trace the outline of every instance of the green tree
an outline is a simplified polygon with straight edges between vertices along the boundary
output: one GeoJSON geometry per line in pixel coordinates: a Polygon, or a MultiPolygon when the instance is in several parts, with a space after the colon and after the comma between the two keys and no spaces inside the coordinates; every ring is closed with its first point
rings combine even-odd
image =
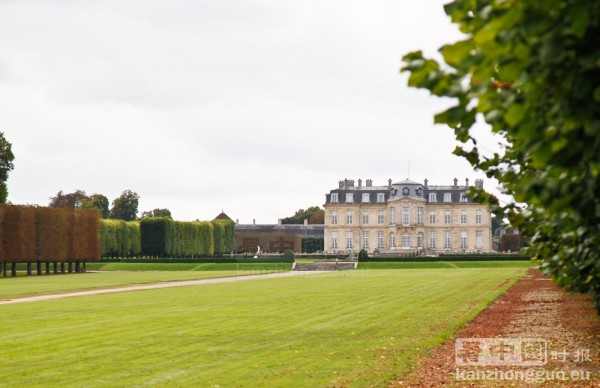
{"type": "Polygon", "coordinates": [[[481,192],[472,192],[477,200],[492,204],[498,216],[507,215],[510,222],[526,236],[531,244],[529,252],[543,260],[542,268],[554,277],[558,284],[573,290],[592,293],[600,311],[600,2],[595,0],[493,1],[455,0],[445,6],[445,11],[465,35],[465,39],[440,48],[445,65],[423,57],[421,52],[408,53],[403,59],[405,64],[402,70],[410,73],[408,81],[410,86],[428,89],[433,95],[451,98],[456,105],[435,116],[434,121],[451,127],[461,145],[456,148],[455,154],[465,157],[475,168],[498,180],[508,194],[514,197],[515,203],[501,206],[494,197],[481,192]],[[485,155],[471,131],[476,121],[482,119],[491,127],[491,131],[504,139],[505,149],[485,155]]]}
{"type": "Polygon", "coordinates": [[[282,224],[303,224],[305,219],[308,219],[311,224],[323,223],[324,217],[324,211],[318,206],[314,206],[307,209],[300,209],[292,216],[282,219],[282,224]]]}
{"type": "Polygon", "coordinates": [[[90,199],[83,190],[77,190],[72,193],[65,193],[61,190],[55,196],[50,198],[49,207],[56,208],[78,209],[81,208],[84,202],[90,199]]]}
{"type": "Polygon", "coordinates": [[[110,213],[110,218],[114,219],[118,219],[128,221],[132,221],[137,219],[139,200],[140,196],[136,193],[129,190],[124,190],[121,195],[112,202],[112,207],[110,213]]]}
{"type": "Polygon", "coordinates": [[[12,151],[12,144],[6,140],[3,133],[0,131],[0,203],[7,203],[8,192],[7,183],[9,172],[14,169],[14,155],[12,151]]]}
{"type": "Polygon", "coordinates": [[[109,201],[107,197],[101,194],[92,194],[91,196],[83,200],[81,206],[84,209],[93,209],[97,210],[101,217],[101,218],[105,219],[109,217],[110,213],[109,206],[109,201]]]}
{"type": "Polygon", "coordinates": [[[163,217],[172,218],[172,215],[169,209],[163,208],[165,209],[158,208],[151,211],[143,211],[140,218],[163,217]]]}

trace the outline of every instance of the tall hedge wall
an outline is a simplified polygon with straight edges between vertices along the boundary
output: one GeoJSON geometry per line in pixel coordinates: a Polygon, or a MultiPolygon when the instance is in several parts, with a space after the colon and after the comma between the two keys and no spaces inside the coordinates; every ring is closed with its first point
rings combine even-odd
{"type": "Polygon", "coordinates": [[[140,227],[139,223],[134,221],[128,222],[121,220],[115,220],[109,219],[100,221],[100,238],[102,249],[102,257],[134,257],[141,255],[140,234],[140,227]]]}
{"type": "Polygon", "coordinates": [[[99,222],[99,217],[96,211],[80,210],[76,211],[67,209],[6,205],[0,205],[0,262],[25,262],[36,261],[53,262],[76,261],[94,261],[100,259],[99,222]]]}

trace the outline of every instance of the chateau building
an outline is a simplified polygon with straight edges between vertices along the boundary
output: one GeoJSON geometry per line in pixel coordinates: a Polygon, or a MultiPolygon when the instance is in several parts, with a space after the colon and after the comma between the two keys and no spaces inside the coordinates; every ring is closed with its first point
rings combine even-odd
{"type": "MultiPolygon", "coordinates": [[[[468,196],[469,179],[465,180],[465,185],[458,185],[458,179],[454,178],[454,185],[442,186],[429,185],[426,178],[423,184],[409,180],[393,183],[391,178],[386,186],[373,186],[372,180],[366,180],[364,185],[360,178],[356,186],[354,180],[345,179],[339,182],[339,187],[326,194],[324,240],[324,249],[331,252],[348,251],[357,252],[364,248],[369,252],[395,253],[422,252],[429,254],[449,252],[480,252],[491,251],[491,218],[488,206],[473,202],[468,196]]],[[[483,180],[477,179],[474,186],[483,190],[483,180]]]]}

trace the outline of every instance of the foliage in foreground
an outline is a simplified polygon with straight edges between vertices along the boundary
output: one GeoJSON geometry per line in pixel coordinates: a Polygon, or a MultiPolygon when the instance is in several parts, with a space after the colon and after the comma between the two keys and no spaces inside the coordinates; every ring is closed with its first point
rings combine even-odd
{"type": "Polygon", "coordinates": [[[404,58],[405,65],[402,70],[410,72],[409,85],[430,90],[433,95],[452,98],[457,105],[435,116],[435,122],[445,124],[454,129],[457,140],[464,144],[456,148],[455,154],[463,156],[477,169],[498,180],[508,194],[524,206],[514,204],[500,205],[496,199],[482,192],[474,194],[477,199],[494,205],[498,215],[506,214],[513,225],[529,238],[531,245],[529,253],[542,259],[545,272],[553,275],[558,284],[577,291],[593,293],[600,312],[600,4],[596,0],[494,1],[455,0],[445,6],[446,12],[466,35],[464,40],[444,46],[440,50],[447,67],[424,57],[421,52],[408,53],[404,58]],[[482,117],[493,132],[503,138],[504,151],[485,156],[472,132],[477,119],[482,117]]]}

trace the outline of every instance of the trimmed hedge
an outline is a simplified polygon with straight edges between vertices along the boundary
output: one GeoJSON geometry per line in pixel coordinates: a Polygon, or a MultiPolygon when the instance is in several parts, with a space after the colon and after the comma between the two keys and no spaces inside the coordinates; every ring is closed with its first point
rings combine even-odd
{"type": "Polygon", "coordinates": [[[99,216],[96,211],[41,207],[6,205],[0,205],[0,262],[31,262],[36,261],[43,262],[94,261],[100,259],[99,216]]]}
{"type": "Polygon", "coordinates": [[[132,263],[196,263],[200,264],[209,263],[237,263],[241,264],[246,263],[292,263],[294,259],[276,258],[266,258],[256,259],[252,258],[248,259],[240,258],[104,258],[99,261],[109,263],[113,262],[132,263]]]}
{"type": "Polygon", "coordinates": [[[109,219],[100,221],[100,238],[102,249],[102,257],[128,257],[137,256],[141,254],[140,235],[140,226],[138,222],[132,221],[128,222],[121,220],[115,220],[109,219]]]}
{"type": "Polygon", "coordinates": [[[425,262],[460,261],[530,261],[531,257],[520,255],[497,255],[491,254],[487,255],[483,254],[465,255],[455,254],[449,254],[445,255],[440,255],[436,257],[427,256],[409,257],[369,257],[364,259],[360,259],[361,262],[425,262]]]}

